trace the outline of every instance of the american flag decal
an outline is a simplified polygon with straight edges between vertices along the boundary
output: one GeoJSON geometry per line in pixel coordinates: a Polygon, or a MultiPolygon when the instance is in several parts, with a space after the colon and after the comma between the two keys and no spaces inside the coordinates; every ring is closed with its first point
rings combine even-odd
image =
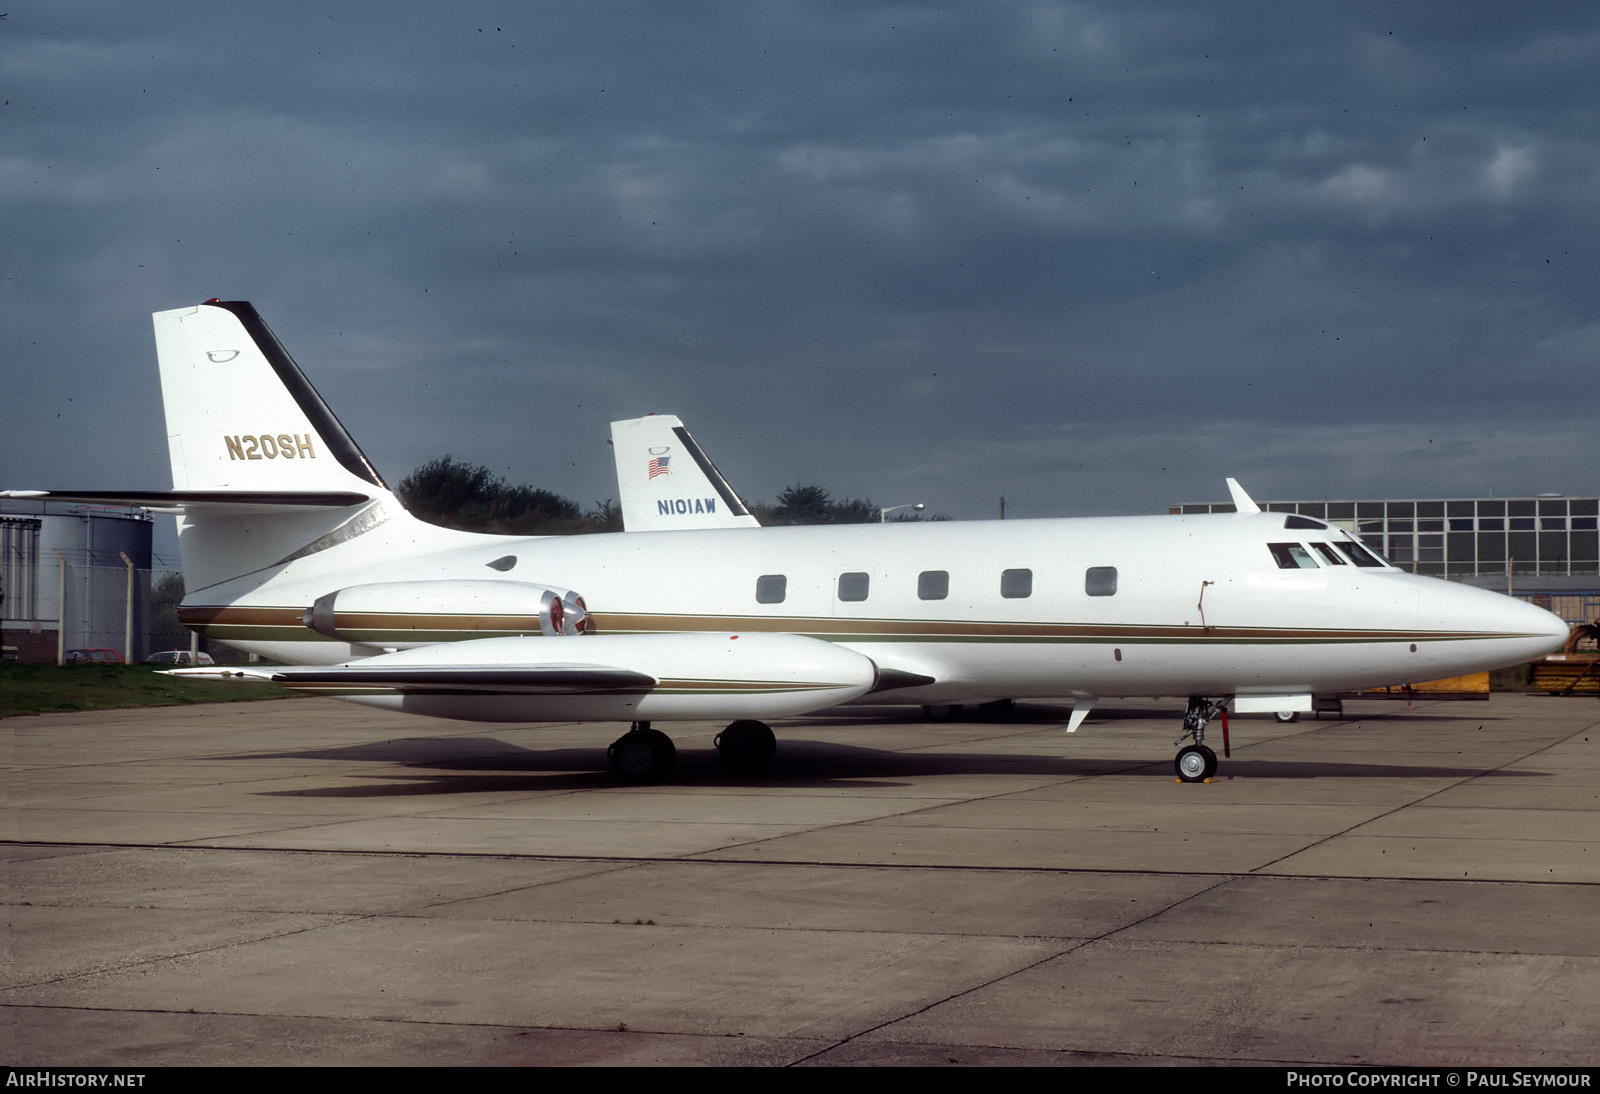
{"type": "Polygon", "coordinates": [[[648,478],[653,479],[659,476],[669,474],[669,456],[660,456],[650,459],[648,466],[648,478]]]}

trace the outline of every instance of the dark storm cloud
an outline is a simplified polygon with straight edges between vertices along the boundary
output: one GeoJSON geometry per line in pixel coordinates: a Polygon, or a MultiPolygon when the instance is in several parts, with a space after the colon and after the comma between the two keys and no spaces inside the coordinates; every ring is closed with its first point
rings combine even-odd
{"type": "Polygon", "coordinates": [[[141,486],[165,474],[145,312],[217,295],[252,298],[392,479],[443,450],[585,499],[613,494],[604,423],[652,410],[681,413],[745,493],[763,498],[795,479],[967,516],[989,516],[1002,493],[1024,514],[1148,509],[1221,492],[1221,476],[1238,473],[1259,496],[1593,491],[1596,259],[1595,18],[1581,8],[1018,3],[941,6],[802,3],[648,4],[128,5],[17,4],[0,28],[5,301],[0,330],[10,392],[0,455],[7,485],[110,485],[98,445],[113,442],[141,486]]]}

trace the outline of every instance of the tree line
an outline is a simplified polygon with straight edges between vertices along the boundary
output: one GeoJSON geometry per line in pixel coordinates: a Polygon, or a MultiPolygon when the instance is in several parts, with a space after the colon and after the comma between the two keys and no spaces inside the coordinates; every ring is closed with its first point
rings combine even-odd
{"type": "MultiPolygon", "coordinates": [[[[446,454],[420,466],[398,484],[397,495],[409,513],[429,523],[465,531],[520,535],[571,534],[622,531],[620,506],[609,498],[586,509],[574,500],[545,489],[511,484],[487,467],[469,464],[446,454]]],[[[867,498],[835,498],[819,485],[798,483],[785,487],[771,503],[751,503],[750,508],[763,526],[871,523],[879,521],[879,506],[867,498]]],[[[920,514],[896,514],[894,520],[921,520],[920,514]]]]}

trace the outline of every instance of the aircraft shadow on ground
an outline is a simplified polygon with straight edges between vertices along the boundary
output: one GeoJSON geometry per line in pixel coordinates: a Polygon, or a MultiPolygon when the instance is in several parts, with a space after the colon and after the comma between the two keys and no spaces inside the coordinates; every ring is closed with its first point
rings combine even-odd
{"type": "MultiPolygon", "coordinates": [[[[945,776],[1020,775],[1059,779],[1082,779],[1115,774],[1175,783],[1171,760],[986,751],[901,751],[787,735],[779,726],[779,754],[769,768],[757,773],[729,771],[713,748],[681,748],[676,769],[662,784],[685,788],[874,788],[903,787],[914,781],[945,776]]],[[[398,770],[361,785],[261,792],[266,796],[342,798],[474,793],[570,791],[628,786],[610,770],[603,743],[592,747],[524,747],[491,737],[404,737],[326,749],[240,754],[229,758],[243,761],[296,759],[394,765],[398,770]]],[[[1547,773],[1438,765],[1353,763],[1320,757],[1287,759],[1224,759],[1220,778],[1275,780],[1328,779],[1440,779],[1545,777],[1547,773]]]]}

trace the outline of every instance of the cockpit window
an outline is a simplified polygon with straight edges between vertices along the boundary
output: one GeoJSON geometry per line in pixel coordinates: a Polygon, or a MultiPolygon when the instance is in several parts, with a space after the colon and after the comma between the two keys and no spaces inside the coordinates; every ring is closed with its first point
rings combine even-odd
{"type": "Polygon", "coordinates": [[[1279,568],[1288,569],[1311,569],[1319,567],[1309,552],[1300,543],[1269,543],[1268,546],[1279,568]]]}
{"type": "Polygon", "coordinates": [[[1358,567],[1373,568],[1382,568],[1384,564],[1379,558],[1363,545],[1353,540],[1341,540],[1335,542],[1335,546],[1342,552],[1358,567]]]}
{"type": "Polygon", "coordinates": [[[1289,529],[1310,529],[1323,530],[1329,527],[1325,522],[1297,514],[1292,514],[1286,517],[1284,528],[1289,529]]]}
{"type": "Polygon", "coordinates": [[[1338,566],[1347,565],[1346,559],[1339,554],[1331,544],[1323,542],[1313,542],[1309,545],[1329,564],[1338,566]]]}

